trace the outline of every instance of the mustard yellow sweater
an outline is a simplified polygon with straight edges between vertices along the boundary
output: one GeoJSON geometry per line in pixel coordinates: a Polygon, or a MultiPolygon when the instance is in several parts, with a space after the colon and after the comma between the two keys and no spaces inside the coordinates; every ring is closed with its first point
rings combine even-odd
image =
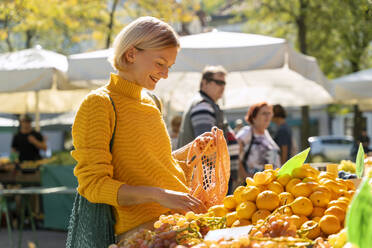
{"type": "Polygon", "coordinates": [[[78,192],[91,202],[114,205],[116,222],[115,233],[120,234],[157,217],[170,210],[156,203],[151,203],[128,206],[119,206],[117,200],[117,194],[119,187],[123,184],[161,187],[167,189],[184,192],[188,192],[184,172],[172,156],[170,139],[160,112],[151,98],[137,85],[121,78],[117,75],[111,74],[110,83],[90,93],[83,101],[77,113],[72,130],[73,142],[75,149],[71,154],[78,162],[74,172],[79,181],[78,192]],[[116,108],[117,123],[112,154],[110,153],[109,144],[114,129],[115,119],[114,111],[107,93],[112,97],[116,108]]]}

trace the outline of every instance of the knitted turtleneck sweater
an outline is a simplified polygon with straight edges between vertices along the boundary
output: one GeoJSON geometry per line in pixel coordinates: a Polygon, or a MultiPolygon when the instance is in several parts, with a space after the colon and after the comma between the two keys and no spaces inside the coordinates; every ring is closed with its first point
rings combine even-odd
{"type": "Polygon", "coordinates": [[[91,202],[114,205],[116,222],[115,233],[119,234],[158,217],[169,210],[156,203],[150,203],[128,206],[119,206],[117,200],[117,191],[122,184],[160,187],[166,189],[184,192],[188,192],[185,175],[180,166],[171,155],[171,145],[169,136],[161,114],[153,100],[145,93],[139,85],[125,80],[112,73],[109,84],[90,93],[83,101],[76,116],[72,130],[73,142],[75,149],[71,154],[78,162],[74,172],[79,181],[78,192],[91,202]],[[109,146],[115,124],[115,114],[107,92],[115,103],[117,123],[112,152],[111,154],[109,146]]]}

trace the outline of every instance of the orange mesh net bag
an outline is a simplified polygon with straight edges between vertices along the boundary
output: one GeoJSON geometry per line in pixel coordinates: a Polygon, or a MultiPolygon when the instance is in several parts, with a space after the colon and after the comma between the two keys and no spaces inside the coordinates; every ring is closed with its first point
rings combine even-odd
{"type": "Polygon", "coordinates": [[[230,174],[230,159],[225,138],[224,139],[223,131],[213,126],[211,136],[202,137],[201,139],[196,139],[190,148],[187,158],[189,168],[193,168],[191,180],[190,182],[191,194],[201,200],[207,208],[218,204],[222,204],[223,200],[227,193],[230,174]]]}

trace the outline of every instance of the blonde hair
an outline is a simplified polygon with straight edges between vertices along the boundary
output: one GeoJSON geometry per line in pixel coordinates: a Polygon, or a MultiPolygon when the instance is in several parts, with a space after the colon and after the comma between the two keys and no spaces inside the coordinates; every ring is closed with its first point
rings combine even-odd
{"type": "Polygon", "coordinates": [[[154,17],[147,16],[145,17],[141,17],[135,20],[121,30],[121,31],[116,37],[113,43],[113,55],[109,59],[109,61],[114,68],[119,71],[124,69],[126,65],[122,58],[124,54],[129,48],[134,47],[140,50],[151,49],[157,50],[172,47],[179,47],[180,45],[177,34],[170,25],[154,17]]]}

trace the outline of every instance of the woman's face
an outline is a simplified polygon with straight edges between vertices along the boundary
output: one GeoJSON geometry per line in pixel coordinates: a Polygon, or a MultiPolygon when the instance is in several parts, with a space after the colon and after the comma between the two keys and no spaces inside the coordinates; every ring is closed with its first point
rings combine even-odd
{"type": "Polygon", "coordinates": [[[131,71],[133,77],[136,83],[141,86],[149,90],[153,90],[158,82],[161,78],[167,78],[169,69],[175,62],[178,51],[178,47],[171,47],[167,48],[158,50],[139,50],[133,47],[134,51],[133,60],[131,71]]]}
{"type": "Polygon", "coordinates": [[[260,108],[256,116],[253,120],[253,125],[260,128],[267,129],[270,124],[273,114],[272,108],[268,106],[264,106],[260,108]]]}

